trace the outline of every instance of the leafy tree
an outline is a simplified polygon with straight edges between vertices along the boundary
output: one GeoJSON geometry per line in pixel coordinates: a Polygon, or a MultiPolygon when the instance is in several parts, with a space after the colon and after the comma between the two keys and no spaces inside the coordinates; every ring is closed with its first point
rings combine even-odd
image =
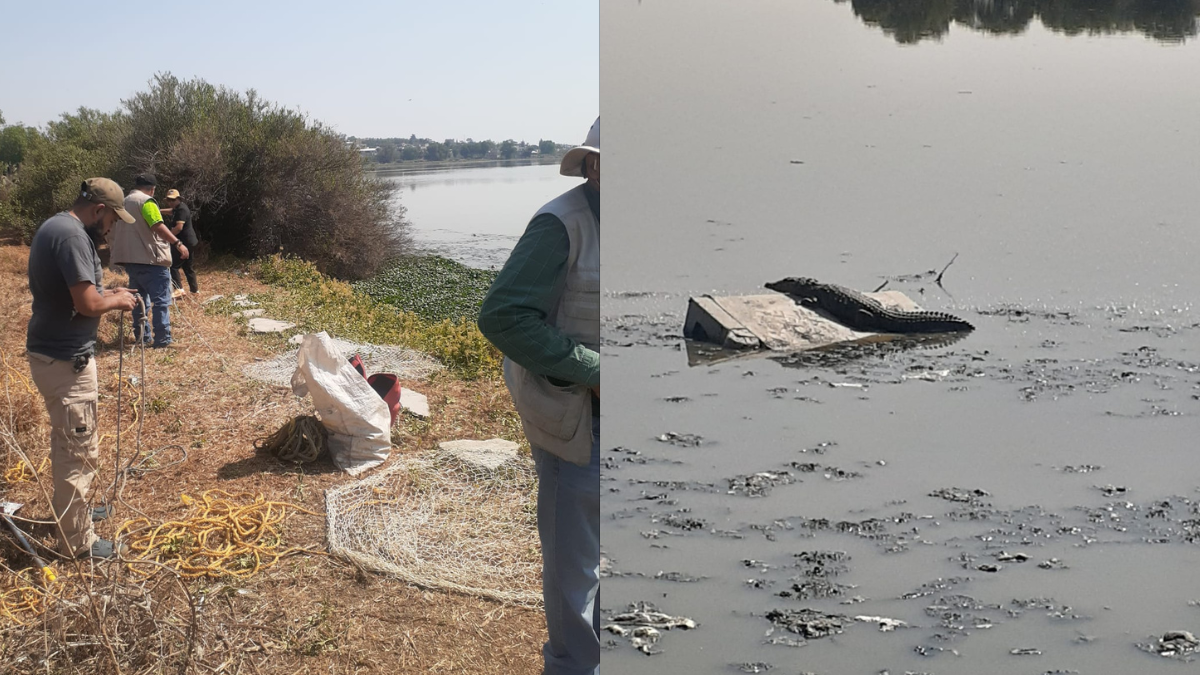
{"type": "Polygon", "coordinates": [[[0,128],[0,169],[6,165],[14,167],[21,164],[28,149],[33,139],[37,134],[36,129],[17,124],[0,128]]]}
{"type": "Polygon", "coordinates": [[[420,159],[422,155],[420,148],[415,144],[408,145],[405,145],[400,152],[400,159],[403,161],[411,161],[420,159]]]}
{"type": "Polygon", "coordinates": [[[511,159],[515,157],[517,152],[517,144],[511,139],[507,139],[500,144],[499,152],[501,159],[511,159]]]}
{"type": "Polygon", "coordinates": [[[427,145],[425,152],[425,159],[429,161],[443,161],[449,158],[449,154],[445,145],[441,143],[432,142],[427,145]]]}
{"type": "Polygon", "coordinates": [[[383,142],[378,148],[375,159],[377,163],[391,163],[397,160],[397,150],[395,145],[390,142],[383,142]]]}
{"type": "Polygon", "coordinates": [[[551,140],[543,140],[545,139],[539,141],[538,148],[540,155],[553,155],[556,151],[556,144],[551,140]]]}

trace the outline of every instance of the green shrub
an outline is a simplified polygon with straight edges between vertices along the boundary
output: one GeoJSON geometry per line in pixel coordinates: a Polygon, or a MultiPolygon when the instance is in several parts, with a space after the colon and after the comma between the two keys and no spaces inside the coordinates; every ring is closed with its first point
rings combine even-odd
{"type": "Polygon", "coordinates": [[[311,260],[322,272],[346,279],[368,278],[387,262],[405,253],[410,242],[403,208],[392,201],[390,187],[365,172],[360,156],[339,134],[300,113],[262,100],[253,89],[242,94],[198,79],[183,81],[167,73],[155,76],[147,89],[124,101],[122,110],[110,114],[84,108],[48,125],[44,133],[35,132],[21,149],[23,159],[6,210],[0,213],[0,232],[20,235],[71,203],[83,178],[105,175],[128,187],[137,173],[155,172],[161,191],[176,187],[192,208],[197,232],[216,252],[258,257],[281,251],[311,260]]]}

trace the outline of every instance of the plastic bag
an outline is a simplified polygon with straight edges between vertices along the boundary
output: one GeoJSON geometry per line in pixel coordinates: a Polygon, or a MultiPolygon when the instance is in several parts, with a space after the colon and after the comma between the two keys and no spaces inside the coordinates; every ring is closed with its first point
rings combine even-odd
{"type": "Polygon", "coordinates": [[[328,446],[334,465],[353,476],[383,463],[390,454],[390,414],[388,406],[331,342],[329,334],[323,332],[305,335],[298,354],[298,366],[291,379],[293,393],[297,396],[311,395],[318,414],[329,433],[328,446]]]}

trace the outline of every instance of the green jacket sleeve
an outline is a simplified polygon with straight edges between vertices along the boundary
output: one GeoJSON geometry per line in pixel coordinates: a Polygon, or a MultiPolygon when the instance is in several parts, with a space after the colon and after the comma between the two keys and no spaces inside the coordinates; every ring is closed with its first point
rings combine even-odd
{"type": "Polygon", "coordinates": [[[565,286],[570,239],[561,220],[551,214],[542,214],[533,219],[490,288],[483,302],[478,320],[480,330],[502,353],[535,374],[590,386],[599,386],[599,354],[546,322],[565,286]]]}
{"type": "Polygon", "coordinates": [[[164,222],[161,212],[156,202],[152,198],[143,204],[142,211],[143,218],[149,227],[153,227],[164,222]]]}

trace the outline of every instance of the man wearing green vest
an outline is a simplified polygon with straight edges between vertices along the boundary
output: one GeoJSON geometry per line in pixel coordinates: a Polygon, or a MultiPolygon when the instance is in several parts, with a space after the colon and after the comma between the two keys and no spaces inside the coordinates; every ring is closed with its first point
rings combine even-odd
{"type": "Polygon", "coordinates": [[[189,251],[180,239],[173,234],[165,223],[157,203],[153,198],[156,182],[154,174],[143,174],[136,177],[135,187],[124,199],[124,209],[135,218],[133,223],[119,222],[113,232],[111,244],[111,263],[122,265],[127,271],[131,287],[141,295],[143,302],[133,309],[133,337],[156,348],[169,346],[172,341],[170,328],[169,307],[171,303],[171,283],[169,270],[172,263],[171,249],[175,248],[183,260],[189,258],[189,251]],[[148,332],[144,332],[144,304],[150,304],[153,327],[153,343],[148,332]]]}
{"type": "Polygon", "coordinates": [[[536,213],[484,299],[478,322],[480,330],[504,355],[504,376],[531,446],[539,480],[537,513],[543,560],[543,593],[549,640],[543,647],[544,675],[597,675],[599,671],[599,524],[600,508],[599,437],[600,422],[599,191],[600,176],[599,118],[582,145],[571,149],[560,163],[560,174],[587,180],[556,198],[536,213]]]}

